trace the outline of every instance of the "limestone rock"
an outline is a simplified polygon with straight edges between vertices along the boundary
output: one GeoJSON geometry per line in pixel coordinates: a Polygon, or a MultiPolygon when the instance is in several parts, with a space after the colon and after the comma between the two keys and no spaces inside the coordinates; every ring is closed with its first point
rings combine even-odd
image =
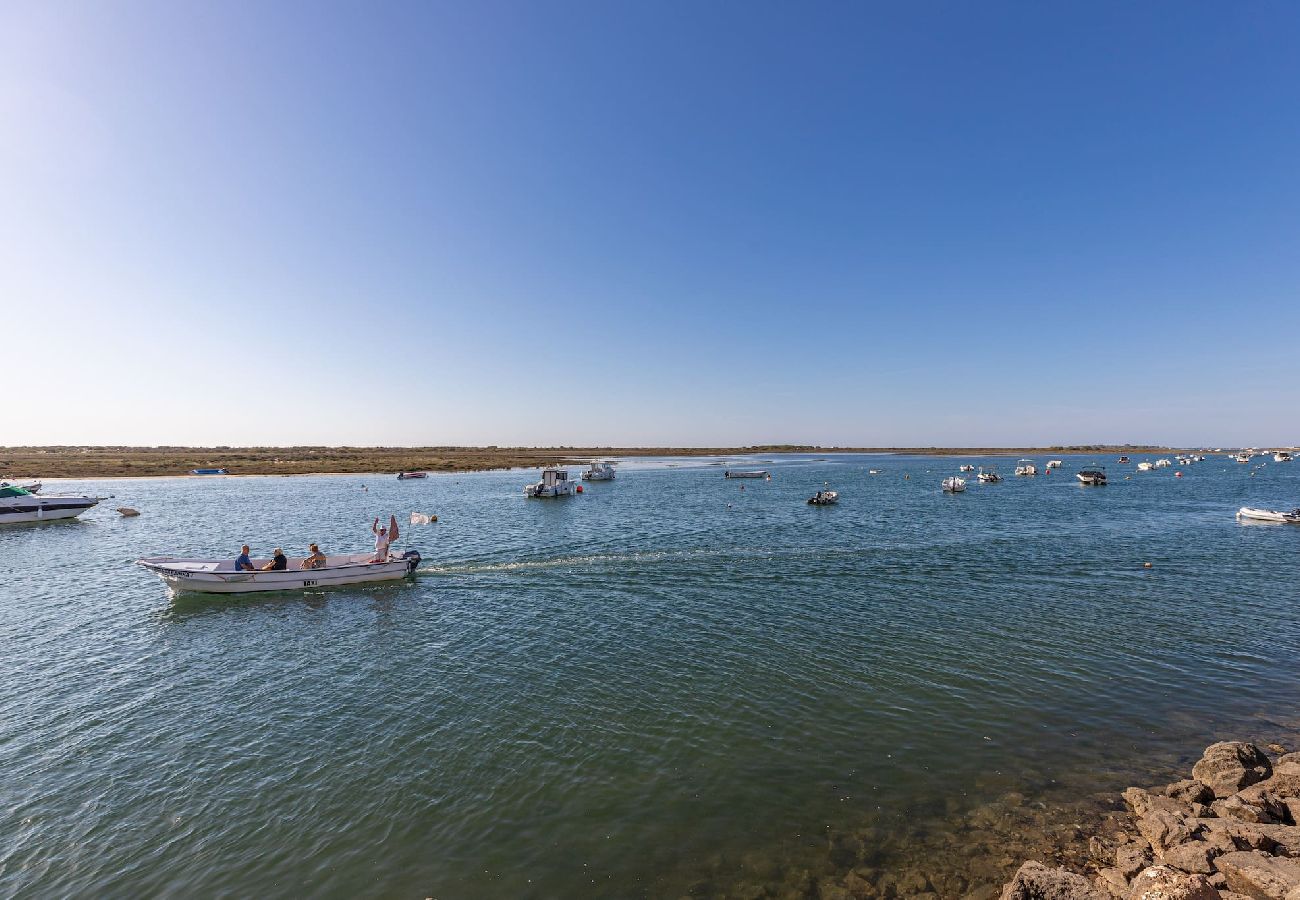
{"type": "Polygon", "coordinates": [[[1115,868],[1121,872],[1126,880],[1131,879],[1144,869],[1152,864],[1152,854],[1148,847],[1135,843],[1130,843],[1117,848],[1115,855],[1115,868]]]}
{"type": "Polygon", "coordinates": [[[1210,804],[1214,798],[1214,792],[1207,785],[1193,779],[1172,783],[1165,788],[1165,796],[1190,804],[1210,804]]]}
{"type": "Polygon", "coordinates": [[[1095,883],[1096,887],[1107,892],[1113,897],[1127,900],[1130,889],[1129,882],[1121,870],[1115,867],[1106,867],[1099,870],[1095,883]]]}
{"type": "Polygon", "coordinates": [[[1027,862],[1022,865],[1013,878],[1003,889],[1000,900],[1112,900],[1109,896],[1093,886],[1082,876],[1060,869],[1053,869],[1036,862],[1027,862]]]}
{"type": "Polygon", "coordinates": [[[1277,824],[1281,819],[1274,814],[1276,810],[1273,799],[1266,795],[1260,796],[1258,803],[1246,802],[1240,794],[1216,800],[1210,805],[1215,814],[1221,818],[1245,822],[1264,824],[1277,824]]]}
{"type": "Polygon", "coordinates": [[[1270,856],[1258,851],[1228,853],[1216,860],[1217,868],[1225,877],[1229,890],[1259,900],[1300,900],[1300,863],[1292,859],[1270,856]]]}
{"type": "Polygon", "coordinates": [[[1219,893],[1203,875],[1182,873],[1168,866],[1152,866],[1142,872],[1133,880],[1129,900],[1219,900],[1219,893]]]}
{"type": "Polygon", "coordinates": [[[1217,798],[1225,798],[1244,788],[1268,778],[1273,770],[1267,756],[1255,745],[1243,742],[1219,742],[1208,747],[1201,758],[1194,766],[1192,772],[1194,779],[1207,785],[1217,798]]]}
{"type": "Polygon", "coordinates": [[[1214,870],[1211,860],[1220,853],[1204,841],[1192,840],[1172,848],[1161,855],[1161,862],[1186,873],[1210,875],[1214,870]]]}

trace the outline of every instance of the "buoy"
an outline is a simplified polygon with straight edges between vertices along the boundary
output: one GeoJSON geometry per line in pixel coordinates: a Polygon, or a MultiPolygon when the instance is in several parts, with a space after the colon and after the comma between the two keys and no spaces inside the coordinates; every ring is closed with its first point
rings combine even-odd
{"type": "Polygon", "coordinates": [[[1180,471],[1176,471],[1175,473],[1175,477],[1179,477],[1179,478],[1183,477],[1183,473],[1180,471]]]}
{"type": "Polygon", "coordinates": [[[131,517],[140,515],[139,511],[133,508],[127,507],[120,507],[116,510],[124,517],[131,517]]]}
{"type": "Polygon", "coordinates": [[[1151,562],[1145,562],[1144,564],[1144,568],[1149,568],[1147,569],[1153,568],[1153,566],[1151,562]]]}
{"type": "Polygon", "coordinates": [[[577,493],[582,494],[584,489],[582,485],[578,485],[576,489],[577,493]]]}

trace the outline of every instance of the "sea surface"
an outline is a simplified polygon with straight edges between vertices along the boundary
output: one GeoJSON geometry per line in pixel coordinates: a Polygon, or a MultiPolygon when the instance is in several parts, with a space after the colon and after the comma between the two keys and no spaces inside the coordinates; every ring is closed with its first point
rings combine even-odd
{"type": "Polygon", "coordinates": [[[1092,457],[1066,457],[1062,472],[1016,479],[1013,459],[802,456],[623,461],[618,478],[559,501],[523,498],[532,471],[433,476],[422,482],[375,476],[196,478],[67,482],[46,488],[116,495],[78,521],[0,530],[0,897],[171,896],[526,898],[722,896],[801,867],[828,872],[827,833],[923,825],[1011,791],[1120,790],[1140,775],[1185,765],[1218,736],[1256,736],[1300,714],[1300,527],[1238,524],[1238,506],[1300,506],[1300,464],[1239,465],[1224,458],[1141,474],[1107,456],[1111,485],[1082,488],[1072,474],[1092,457]],[[132,560],[154,554],[233,557],[242,542],[301,555],[310,540],[332,553],[369,550],[373,516],[436,513],[436,525],[405,527],[399,549],[419,548],[425,561],[416,579],[388,586],[235,598],[175,597],[132,560]],[[1007,480],[945,496],[938,484],[962,462],[998,464],[1007,480]],[[723,466],[769,468],[772,480],[724,480],[723,466]],[[809,507],[804,500],[823,485],[841,491],[838,507],[809,507]],[[119,518],[117,505],[139,508],[139,518],[119,518]]]}

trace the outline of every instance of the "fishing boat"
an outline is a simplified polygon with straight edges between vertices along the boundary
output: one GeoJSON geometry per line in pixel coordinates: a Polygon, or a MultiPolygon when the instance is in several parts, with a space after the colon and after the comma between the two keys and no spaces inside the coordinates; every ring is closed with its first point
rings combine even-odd
{"type": "Polygon", "coordinates": [[[424,479],[428,477],[427,472],[399,472],[396,479],[401,480],[424,479]]]}
{"type": "Polygon", "coordinates": [[[724,477],[730,479],[760,479],[770,477],[769,472],[766,470],[741,471],[724,470],[724,477]]]}
{"type": "Polygon", "coordinates": [[[1099,486],[1103,486],[1107,484],[1107,477],[1103,466],[1094,464],[1087,467],[1076,473],[1076,477],[1082,485],[1099,486]]]}
{"type": "Polygon", "coordinates": [[[942,480],[942,488],[944,492],[955,493],[966,491],[966,483],[965,479],[955,476],[951,476],[942,480]]]}
{"type": "Polygon", "coordinates": [[[613,464],[609,462],[593,461],[590,466],[582,475],[583,480],[594,481],[614,480],[616,476],[616,470],[613,464]]]}
{"type": "Polygon", "coordinates": [[[1020,459],[1013,473],[1017,476],[1036,476],[1038,473],[1037,467],[1033,460],[1029,459],[1020,459]]]}
{"type": "Polygon", "coordinates": [[[569,480],[569,471],[556,467],[548,467],[542,470],[542,476],[540,481],[525,486],[524,491],[525,496],[532,498],[549,498],[573,495],[576,491],[576,483],[569,480]]]}
{"type": "Polygon", "coordinates": [[[1279,450],[1274,453],[1273,456],[1275,462],[1288,462],[1293,461],[1294,457],[1290,452],[1279,450]]]}
{"type": "Polygon", "coordinates": [[[325,566],[308,569],[302,568],[304,558],[289,558],[286,569],[273,571],[260,571],[269,560],[251,560],[257,571],[236,571],[234,559],[191,559],[172,557],[148,557],[137,560],[137,564],[158,576],[175,593],[239,594],[244,593],[299,590],[399,580],[413,575],[421,560],[419,552],[411,550],[400,556],[390,554],[386,561],[373,562],[374,554],[362,553],[327,556],[325,566]]]}
{"type": "Polygon", "coordinates": [[[989,466],[985,467],[981,467],[977,476],[977,480],[981,483],[997,483],[1003,480],[1002,476],[998,473],[995,466],[989,466]]]}
{"type": "Polygon", "coordinates": [[[832,505],[838,503],[838,492],[833,490],[820,490],[806,502],[810,505],[832,505]]]}
{"type": "Polygon", "coordinates": [[[1051,460],[1047,462],[1046,467],[1048,470],[1061,468],[1063,464],[1063,461],[1058,459],[1059,460],[1051,460]]]}
{"type": "Polygon", "coordinates": [[[228,470],[224,468],[201,468],[190,470],[190,475],[225,475],[229,474],[228,470]]]}
{"type": "Polygon", "coordinates": [[[1241,507],[1236,514],[1238,519],[1245,519],[1279,523],[1300,524],[1300,507],[1289,512],[1270,510],[1259,508],[1241,507]]]}
{"type": "Polygon", "coordinates": [[[1152,471],[1154,467],[1152,463],[1148,461],[1144,461],[1137,464],[1137,471],[1142,472],[1152,471]]]}
{"type": "Polygon", "coordinates": [[[0,487],[0,524],[12,524],[49,521],[74,518],[97,505],[101,498],[82,496],[38,496],[20,487],[12,486],[0,487]]]}

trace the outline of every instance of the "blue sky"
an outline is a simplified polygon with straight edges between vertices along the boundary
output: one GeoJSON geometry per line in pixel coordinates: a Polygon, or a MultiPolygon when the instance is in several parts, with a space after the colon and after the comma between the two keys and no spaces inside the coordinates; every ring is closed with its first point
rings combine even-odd
{"type": "Polygon", "coordinates": [[[9,325],[4,365],[8,411],[0,443],[650,444],[1005,445],[1116,441],[1225,445],[1300,442],[1300,383],[1294,374],[1300,279],[1300,6],[1289,3],[382,3],[42,3],[0,3],[0,302],[9,325]]]}

